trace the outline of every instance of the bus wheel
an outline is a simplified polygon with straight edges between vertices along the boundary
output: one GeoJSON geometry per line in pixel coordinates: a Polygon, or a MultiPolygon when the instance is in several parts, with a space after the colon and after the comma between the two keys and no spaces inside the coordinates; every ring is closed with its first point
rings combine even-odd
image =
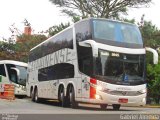
{"type": "Polygon", "coordinates": [[[75,100],[75,92],[73,87],[70,87],[69,96],[71,107],[71,108],[76,109],[78,106],[78,104],[75,100]]]}
{"type": "Polygon", "coordinates": [[[31,90],[30,96],[31,94],[31,100],[34,102],[35,101],[34,90],[31,90]]]}
{"type": "Polygon", "coordinates": [[[103,110],[105,110],[107,108],[107,104],[100,104],[100,108],[103,110]]]}
{"type": "Polygon", "coordinates": [[[40,102],[40,100],[38,96],[38,89],[35,89],[35,96],[34,94],[35,98],[34,97],[35,101],[36,102],[38,102],[36,103],[40,102]]]}
{"type": "Polygon", "coordinates": [[[118,104],[113,104],[112,107],[113,105],[113,110],[119,110],[120,109],[120,105],[118,104]]]}
{"type": "Polygon", "coordinates": [[[68,105],[67,99],[66,98],[64,94],[64,88],[62,86],[59,91],[59,100],[61,104],[62,107],[67,107],[68,105]]]}

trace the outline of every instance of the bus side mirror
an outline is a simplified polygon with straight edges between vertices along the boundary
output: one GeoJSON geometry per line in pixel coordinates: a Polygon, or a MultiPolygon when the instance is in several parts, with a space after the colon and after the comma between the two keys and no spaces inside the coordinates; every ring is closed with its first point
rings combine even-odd
{"type": "Polygon", "coordinates": [[[153,62],[154,64],[158,64],[158,53],[155,49],[147,47],[146,46],[146,51],[152,52],[153,54],[153,62]]]}
{"type": "Polygon", "coordinates": [[[98,55],[98,50],[97,43],[95,41],[91,40],[86,40],[78,43],[80,44],[78,45],[85,47],[92,47],[93,56],[97,57],[98,55]]]}
{"type": "Polygon", "coordinates": [[[19,69],[13,67],[10,69],[16,71],[18,77],[20,74],[20,73],[19,69]]]}
{"type": "Polygon", "coordinates": [[[12,67],[11,70],[12,75],[11,73],[12,76],[11,77],[12,81],[17,81],[18,83],[19,79],[20,73],[19,69],[12,67]]]}
{"type": "Polygon", "coordinates": [[[79,42],[79,46],[86,47],[91,47],[90,44],[83,42],[79,42]]]}

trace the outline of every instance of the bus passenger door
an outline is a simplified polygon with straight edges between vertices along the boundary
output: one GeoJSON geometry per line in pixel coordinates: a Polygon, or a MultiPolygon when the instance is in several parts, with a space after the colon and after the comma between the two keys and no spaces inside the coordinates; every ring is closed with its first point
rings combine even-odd
{"type": "Polygon", "coordinates": [[[89,84],[87,80],[87,77],[86,77],[82,75],[80,76],[82,77],[77,78],[78,83],[77,81],[76,85],[77,87],[76,92],[76,96],[77,100],[87,102],[86,100],[89,98],[89,84]]]}
{"type": "Polygon", "coordinates": [[[84,57],[86,58],[81,59],[81,61],[79,61],[80,65],[81,77],[82,82],[81,83],[82,85],[81,86],[82,92],[82,96],[83,100],[81,101],[88,102],[88,100],[90,97],[90,77],[88,77],[92,75],[92,66],[93,68],[92,60],[93,62],[92,57],[88,56],[84,57]]]}

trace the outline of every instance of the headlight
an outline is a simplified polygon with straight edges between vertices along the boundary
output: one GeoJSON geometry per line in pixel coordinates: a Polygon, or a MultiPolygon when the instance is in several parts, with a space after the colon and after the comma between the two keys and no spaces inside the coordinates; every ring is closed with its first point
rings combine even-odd
{"type": "Polygon", "coordinates": [[[142,89],[144,90],[137,91],[143,94],[147,92],[147,89],[142,89]]]}
{"type": "Polygon", "coordinates": [[[96,90],[99,91],[106,92],[106,93],[110,92],[110,90],[101,86],[96,86],[96,90]]]}
{"type": "Polygon", "coordinates": [[[104,88],[104,87],[100,85],[96,85],[92,83],[90,83],[90,86],[94,88],[98,91],[107,92],[110,90],[106,88],[104,88]]]}
{"type": "Polygon", "coordinates": [[[101,86],[96,86],[96,88],[98,91],[102,91],[103,89],[103,87],[101,86]]]}

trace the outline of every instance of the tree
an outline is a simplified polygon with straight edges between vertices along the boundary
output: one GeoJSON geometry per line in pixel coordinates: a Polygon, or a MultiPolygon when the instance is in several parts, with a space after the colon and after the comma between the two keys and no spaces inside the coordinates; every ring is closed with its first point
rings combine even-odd
{"type": "Polygon", "coordinates": [[[140,28],[142,35],[145,45],[146,46],[147,46],[157,49],[155,48],[159,47],[160,43],[159,39],[160,41],[160,30],[158,30],[158,29],[154,24],[153,26],[152,22],[148,21],[144,21],[143,26],[140,27],[140,28]]]}
{"type": "Polygon", "coordinates": [[[17,57],[19,54],[19,60],[26,62],[28,61],[29,51],[34,47],[40,43],[47,39],[48,38],[44,35],[27,35],[23,34],[17,37],[20,39],[22,39],[20,40],[24,42],[16,43],[17,44],[13,47],[15,47],[15,50],[17,54],[17,57]]]}
{"type": "Polygon", "coordinates": [[[160,90],[159,92],[160,84],[160,73],[159,75],[160,71],[160,64],[154,65],[148,64],[147,67],[147,72],[148,86],[148,97],[153,99],[154,102],[158,104],[159,104],[160,100],[160,90]]]}
{"type": "Polygon", "coordinates": [[[151,21],[148,21],[144,20],[145,15],[143,14],[141,18],[140,22],[138,22],[138,25],[141,32],[144,43],[145,46],[150,47],[157,49],[159,47],[160,43],[159,38],[160,40],[160,30],[154,25],[153,24],[151,21]]]}
{"type": "Polygon", "coordinates": [[[14,43],[6,42],[0,42],[0,60],[8,59],[12,60],[16,60],[24,62],[27,62],[28,61],[28,57],[30,49],[34,47],[43,41],[47,39],[47,37],[43,35],[26,35],[22,34],[22,35],[17,36],[19,40],[20,38],[22,42],[23,40],[23,42],[12,44],[14,43]]]}
{"type": "Polygon", "coordinates": [[[58,25],[53,26],[48,29],[49,36],[52,36],[58,33],[71,25],[70,24],[69,22],[65,24],[63,23],[62,23],[58,25]]]}
{"type": "Polygon", "coordinates": [[[70,16],[90,17],[102,17],[104,18],[119,17],[120,14],[126,14],[127,12],[127,8],[132,7],[136,8],[145,7],[149,6],[152,0],[48,0],[50,1],[57,6],[61,8],[61,12],[66,14],[70,16]]]}
{"type": "MultiPolygon", "coordinates": [[[[148,89],[148,98],[152,98],[152,99],[155,103],[159,103],[160,99],[160,94],[159,90],[160,86],[160,63],[156,65],[153,65],[153,55],[151,53],[147,52],[146,58],[147,68],[147,77],[148,85],[147,83],[148,89]]],[[[145,46],[153,48],[157,49],[155,48],[159,47],[160,43],[159,38],[160,40],[160,31],[156,26],[151,23],[153,22],[147,21],[144,20],[144,14],[141,19],[141,20],[138,25],[139,25],[140,31],[141,31],[143,40],[145,44],[145,46]]],[[[160,58],[159,57],[159,62],[160,60],[160,58]]]]}

